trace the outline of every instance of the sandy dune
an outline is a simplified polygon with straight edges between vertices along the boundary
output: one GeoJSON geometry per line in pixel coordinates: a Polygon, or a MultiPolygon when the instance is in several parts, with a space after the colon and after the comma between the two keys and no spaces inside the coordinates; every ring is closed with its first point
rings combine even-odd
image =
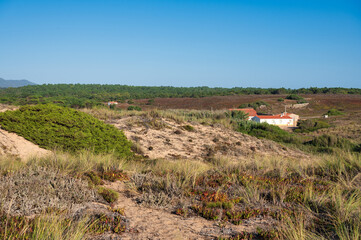
{"type": "Polygon", "coordinates": [[[170,119],[146,119],[139,116],[131,116],[109,122],[119,129],[123,130],[127,138],[138,144],[145,155],[151,158],[180,159],[202,159],[215,156],[220,156],[239,159],[246,158],[255,155],[273,155],[297,158],[306,158],[305,154],[299,151],[286,148],[272,141],[258,139],[248,135],[233,131],[220,125],[209,126],[193,122],[191,123],[178,123],[170,119]],[[187,131],[182,127],[187,124],[193,127],[195,131],[187,131]],[[159,121],[155,124],[159,127],[154,127],[154,121],[159,121]]]}
{"type": "Polygon", "coordinates": [[[25,160],[31,157],[38,156],[44,156],[48,154],[51,154],[51,151],[43,149],[29,141],[19,136],[14,133],[10,133],[2,129],[0,129],[0,156],[3,155],[8,155],[20,157],[21,159],[25,160]]]}

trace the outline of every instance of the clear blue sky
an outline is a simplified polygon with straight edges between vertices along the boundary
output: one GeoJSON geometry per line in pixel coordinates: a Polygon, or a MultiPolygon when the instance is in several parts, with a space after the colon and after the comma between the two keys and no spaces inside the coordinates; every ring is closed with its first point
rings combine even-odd
{"type": "Polygon", "coordinates": [[[361,0],[247,0],[243,1],[219,0],[180,1],[174,0],[163,1],[153,0],[82,0],[0,0],[0,77],[7,79],[26,79],[39,83],[94,83],[160,86],[278,87],[295,88],[315,86],[320,87],[354,87],[361,88],[361,0]]]}

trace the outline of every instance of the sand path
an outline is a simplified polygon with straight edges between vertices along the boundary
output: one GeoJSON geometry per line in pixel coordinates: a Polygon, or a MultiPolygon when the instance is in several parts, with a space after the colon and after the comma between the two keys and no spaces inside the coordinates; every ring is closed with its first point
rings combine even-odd
{"type": "MultiPolygon", "coordinates": [[[[126,217],[129,221],[129,229],[118,238],[121,239],[153,239],[212,239],[216,239],[220,236],[229,236],[232,234],[243,231],[253,232],[258,227],[267,224],[264,220],[253,220],[252,223],[240,225],[225,224],[222,228],[219,222],[215,221],[209,221],[198,216],[186,218],[158,209],[152,209],[141,206],[136,203],[131,198],[127,197],[127,191],[125,183],[121,182],[114,182],[106,185],[104,187],[112,189],[120,193],[119,197],[114,206],[116,208],[124,208],[126,217]]],[[[112,239],[118,239],[115,235],[112,239]]]]}

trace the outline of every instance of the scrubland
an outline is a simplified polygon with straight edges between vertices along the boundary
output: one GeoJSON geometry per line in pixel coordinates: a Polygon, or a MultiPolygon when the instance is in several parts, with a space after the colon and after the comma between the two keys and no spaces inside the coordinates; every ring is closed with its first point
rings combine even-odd
{"type": "MultiPolygon", "coordinates": [[[[187,157],[149,157],[142,149],[146,148],[133,140],[133,155],[122,156],[113,152],[95,152],[84,148],[77,151],[56,150],[50,155],[22,160],[14,156],[1,156],[0,163],[0,215],[0,238],[8,239],[171,239],[173,234],[174,239],[346,239],[361,239],[361,157],[357,147],[357,141],[345,142],[333,139],[312,144],[309,135],[287,133],[271,127],[247,126],[223,111],[156,110],[144,112],[100,109],[84,110],[106,123],[116,126],[122,119],[129,118],[129,128],[124,128],[124,134],[137,128],[163,132],[168,129],[175,139],[180,135],[203,134],[199,127],[216,128],[219,133],[218,127],[226,128],[225,135],[232,131],[253,135],[254,139],[247,135],[246,141],[261,141],[255,137],[277,140],[269,149],[251,150],[248,154],[237,156],[223,153],[234,149],[230,146],[220,154],[207,154],[200,158],[187,157]],[[271,153],[273,149],[282,149],[290,154],[271,153]]],[[[216,141],[211,140],[215,146],[219,146],[223,135],[216,141]]],[[[253,146],[242,143],[246,145],[248,150],[253,146]]],[[[171,137],[169,142],[164,144],[174,143],[171,137]]],[[[272,141],[262,139],[263,143],[272,141]]]]}

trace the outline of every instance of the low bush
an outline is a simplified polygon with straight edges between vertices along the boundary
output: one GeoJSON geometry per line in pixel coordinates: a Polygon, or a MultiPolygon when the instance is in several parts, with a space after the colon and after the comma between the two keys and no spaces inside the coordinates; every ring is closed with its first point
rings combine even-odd
{"type": "Polygon", "coordinates": [[[237,108],[246,108],[250,107],[256,109],[263,105],[268,106],[269,106],[269,104],[263,101],[256,101],[258,102],[248,103],[242,104],[237,108]]]}
{"type": "Polygon", "coordinates": [[[142,109],[138,106],[130,106],[126,109],[130,111],[136,110],[134,111],[142,111],[142,109]]]}
{"type": "Polygon", "coordinates": [[[332,152],[332,148],[339,148],[348,151],[358,151],[358,145],[354,143],[347,139],[340,137],[336,137],[338,136],[323,134],[325,135],[318,136],[316,137],[312,140],[305,143],[306,144],[311,145],[317,147],[320,151],[325,152],[332,152]]]}
{"type": "Polygon", "coordinates": [[[265,123],[258,123],[251,121],[239,121],[238,124],[237,130],[240,132],[254,136],[258,138],[264,138],[272,140],[278,142],[290,143],[299,144],[301,143],[300,139],[295,135],[281,129],[277,126],[272,125],[265,123]]]}
{"type": "Polygon", "coordinates": [[[287,96],[286,99],[293,100],[298,100],[296,101],[300,100],[304,99],[304,98],[298,95],[294,94],[291,94],[287,96]]]}
{"type": "Polygon", "coordinates": [[[297,132],[310,132],[315,131],[319,129],[331,127],[329,126],[331,125],[326,122],[320,120],[308,119],[306,120],[299,120],[297,124],[298,127],[299,128],[294,131],[297,132]]]}
{"type": "Polygon", "coordinates": [[[237,120],[247,120],[249,115],[249,114],[242,111],[231,111],[226,113],[228,118],[234,119],[237,120]]]}
{"type": "Polygon", "coordinates": [[[1,128],[11,132],[14,132],[32,142],[44,148],[50,149],[59,148],[63,150],[74,152],[83,149],[93,150],[96,153],[109,153],[114,152],[122,157],[127,157],[132,155],[130,148],[131,144],[126,138],[124,134],[113,126],[105,123],[95,118],[90,115],[73,109],[62,107],[52,104],[45,105],[23,106],[19,110],[0,113],[0,120],[1,128]]]}
{"type": "Polygon", "coordinates": [[[106,201],[109,203],[112,203],[119,199],[119,194],[115,191],[114,190],[101,187],[99,187],[98,190],[98,192],[104,199],[106,201]]]}
{"type": "Polygon", "coordinates": [[[182,126],[183,129],[190,132],[194,132],[195,130],[193,126],[189,125],[186,125],[182,126]]]}
{"type": "Polygon", "coordinates": [[[333,116],[344,115],[344,113],[339,110],[335,109],[330,109],[325,115],[333,116]]]}

